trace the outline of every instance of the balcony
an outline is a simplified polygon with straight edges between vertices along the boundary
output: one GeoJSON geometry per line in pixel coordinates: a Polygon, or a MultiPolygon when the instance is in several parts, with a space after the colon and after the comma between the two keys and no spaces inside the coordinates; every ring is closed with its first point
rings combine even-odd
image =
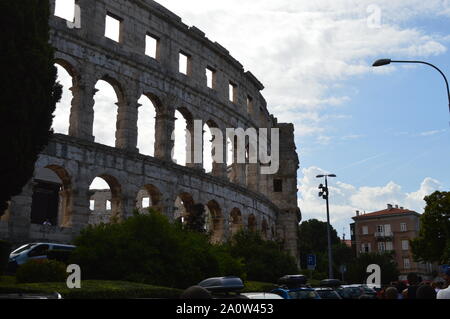
{"type": "Polygon", "coordinates": [[[392,239],[394,235],[393,234],[392,232],[388,232],[384,231],[385,232],[375,232],[375,237],[378,239],[383,240],[387,240],[392,239]]]}

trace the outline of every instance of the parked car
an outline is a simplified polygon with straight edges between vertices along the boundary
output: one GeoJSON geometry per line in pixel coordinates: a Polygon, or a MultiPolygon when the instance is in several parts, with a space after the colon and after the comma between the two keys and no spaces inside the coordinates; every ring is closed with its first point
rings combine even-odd
{"type": "Polygon", "coordinates": [[[343,299],[335,289],[327,287],[324,287],[320,288],[315,288],[316,293],[320,296],[321,299],[343,299]]]}
{"type": "Polygon", "coordinates": [[[278,288],[271,291],[271,293],[276,294],[280,296],[284,299],[321,299],[318,293],[313,288],[307,287],[292,288],[290,289],[286,287],[287,288],[278,288]]]}
{"type": "Polygon", "coordinates": [[[17,269],[17,267],[25,263],[30,260],[47,259],[47,252],[51,250],[63,250],[70,251],[74,250],[77,246],[70,245],[66,245],[54,243],[30,243],[22,246],[18,248],[11,253],[9,257],[8,271],[13,272],[17,269]]]}
{"type": "Polygon", "coordinates": [[[248,299],[248,297],[239,292],[244,288],[244,284],[241,278],[233,276],[229,276],[225,277],[215,277],[206,279],[196,285],[205,289],[210,292],[213,299],[248,299]]]}
{"type": "Polygon", "coordinates": [[[280,296],[285,299],[320,299],[320,298],[316,291],[312,288],[307,285],[307,278],[303,275],[287,275],[282,277],[277,281],[280,287],[271,291],[271,292],[280,296]]]}
{"type": "Polygon", "coordinates": [[[360,296],[364,294],[364,289],[359,285],[342,285],[336,289],[336,292],[344,299],[358,299],[360,296]]]}
{"type": "Polygon", "coordinates": [[[272,293],[260,292],[253,292],[249,293],[241,293],[241,295],[246,297],[249,299],[284,299],[284,298],[277,294],[272,293]]]}

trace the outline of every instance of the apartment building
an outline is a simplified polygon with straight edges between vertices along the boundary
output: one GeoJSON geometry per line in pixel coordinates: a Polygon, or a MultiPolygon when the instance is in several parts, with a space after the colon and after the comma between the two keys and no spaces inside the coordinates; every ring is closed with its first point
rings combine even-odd
{"type": "Polygon", "coordinates": [[[360,213],[358,210],[353,218],[354,223],[350,225],[351,231],[352,246],[355,250],[357,255],[363,253],[376,252],[380,253],[387,252],[394,252],[394,256],[401,274],[399,280],[405,280],[408,273],[413,272],[417,273],[424,279],[431,279],[431,274],[435,267],[433,265],[414,262],[410,245],[410,241],[418,236],[420,227],[420,214],[416,212],[401,207],[388,204],[386,209],[379,211],[368,213],[360,213]]]}

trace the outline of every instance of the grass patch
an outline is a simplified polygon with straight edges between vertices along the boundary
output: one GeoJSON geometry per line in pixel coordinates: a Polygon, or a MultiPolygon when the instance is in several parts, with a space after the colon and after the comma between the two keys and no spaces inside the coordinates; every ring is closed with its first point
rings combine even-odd
{"type": "Polygon", "coordinates": [[[161,287],[143,284],[120,281],[98,281],[92,280],[82,281],[82,289],[68,289],[65,283],[41,283],[19,284],[14,283],[11,278],[6,278],[2,277],[0,281],[0,294],[11,293],[37,293],[50,294],[57,292],[61,294],[64,299],[125,299],[148,298],[154,298],[177,299],[182,292],[182,290],[171,288],[161,287]]]}

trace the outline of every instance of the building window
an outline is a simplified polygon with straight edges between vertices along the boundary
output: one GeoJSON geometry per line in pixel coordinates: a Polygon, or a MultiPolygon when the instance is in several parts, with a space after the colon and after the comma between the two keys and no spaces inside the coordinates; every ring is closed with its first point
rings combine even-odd
{"type": "Polygon", "coordinates": [[[385,242],[379,242],[378,244],[378,248],[379,252],[385,252],[386,250],[386,246],[385,242]]]}
{"type": "Polygon", "coordinates": [[[274,192],[279,193],[283,192],[283,183],[281,179],[274,179],[274,192]]]}
{"type": "Polygon", "coordinates": [[[404,263],[404,269],[410,269],[411,267],[410,260],[409,258],[405,258],[403,261],[404,263]]]}
{"type": "Polygon", "coordinates": [[[364,226],[363,225],[362,230],[363,235],[368,235],[368,226],[364,226]]]}
{"type": "Polygon", "coordinates": [[[185,75],[189,76],[191,72],[190,71],[191,57],[187,54],[183,52],[180,52],[179,55],[179,72],[185,75]]]}
{"type": "Polygon", "coordinates": [[[377,231],[380,235],[381,234],[384,232],[384,228],[383,225],[379,225],[378,227],[377,225],[377,231]]]}
{"type": "Polygon", "coordinates": [[[402,223],[400,224],[401,230],[402,232],[406,232],[407,230],[407,224],[406,223],[402,223]]]}
{"type": "Polygon", "coordinates": [[[386,251],[392,251],[393,249],[393,243],[391,242],[386,242],[386,251]]]}
{"type": "Polygon", "coordinates": [[[154,59],[159,60],[159,49],[160,41],[157,37],[150,35],[146,34],[146,39],[145,54],[148,56],[154,59]]]}
{"type": "Polygon", "coordinates": [[[409,240],[402,240],[402,250],[405,251],[409,251],[409,240]]]}
{"type": "Polygon", "coordinates": [[[75,20],[75,9],[76,1],[74,0],[56,0],[55,5],[55,10],[54,15],[70,22],[74,22],[75,20]]]}
{"type": "Polygon", "coordinates": [[[90,210],[93,211],[95,210],[95,200],[90,200],[90,210]]]}
{"type": "Polygon", "coordinates": [[[237,99],[237,85],[231,82],[229,84],[229,98],[230,102],[236,103],[237,99]]]}
{"type": "Polygon", "coordinates": [[[107,200],[106,203],[106,210],[109,211],[112,209],[112,205],[110,200],[107,200]]]}
{"type": "Polygon", "coordinates": [[[213,89],[215,89],[216,85],[216,71],[213,69],[207,66],[206,71],[207,87],[213,89]]]}
{"type": "Polygon", "coordinates": [[[369,243],[363,243],[362,246],[362,253],[370,253],[371,251],[371,244],[369,243]]]}
{"type": "Polygon", "coordinates": [[[109,13],[106,15],[105,28],[105,37],[106,37],[116,42],[120,42],[121,38],[121,31],[122,19],[109,13]]]}

